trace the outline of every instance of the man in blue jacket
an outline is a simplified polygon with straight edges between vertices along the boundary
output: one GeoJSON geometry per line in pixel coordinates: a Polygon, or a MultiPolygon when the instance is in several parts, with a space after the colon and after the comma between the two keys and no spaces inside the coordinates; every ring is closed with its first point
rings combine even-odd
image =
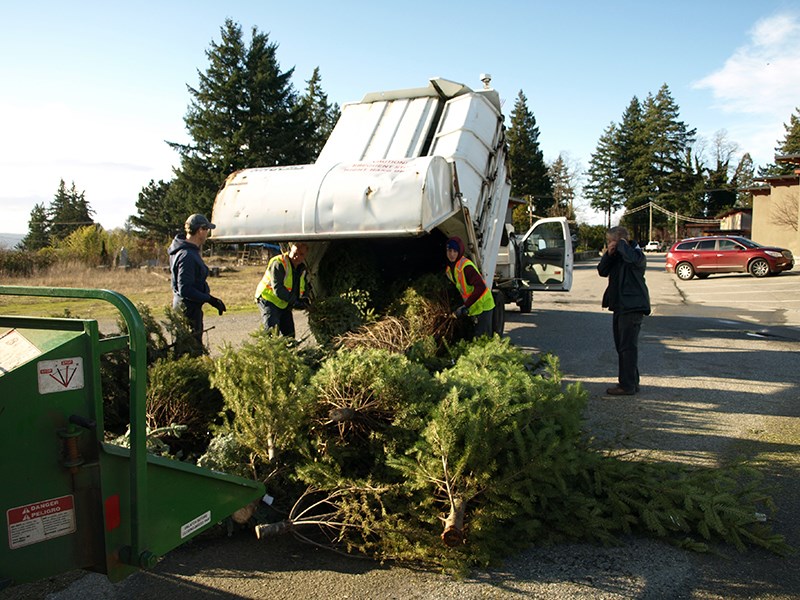
{"type": "Polygon", "coordinates": [[[220,299],[210,295],[210,289],[206,281],[209,271],[200,254],[200,250],[210,234],[210,230],[217,227],[201,214],[193,214],[186,221],[184,227],[186,232],[175,236],[168,251],[169,255],[173,296],[173,308],[182,312],[190,323],[194,335],[202,345],[203,323],[203,304],[208,303],[218,310],[219,316],[225,312],[226,306],[220,299]]]}
{"type": "Polygon", "coordinates": [[[602,306],[613,312],[613,331],[615,347],[618,354],[618,385],[606,390],[607,394],[613,396],[632,395],[639,391],[638,350],[638,338],[644,316],[650,314],[651,310],[648,289],[645,282],[646,257],[637,244],[628,242],[629,234],[626,228],[618,226],[609,229],[606,234],[607,244],[607,251],[601,258],[597,268],[600,276],[608,278],[608,284],[603,297],[602,306]]]}

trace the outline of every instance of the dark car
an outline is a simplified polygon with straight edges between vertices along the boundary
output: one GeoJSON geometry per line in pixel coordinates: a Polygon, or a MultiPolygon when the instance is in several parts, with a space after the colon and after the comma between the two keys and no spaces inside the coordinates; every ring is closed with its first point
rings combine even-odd
{"type": "Polygon", "coordinates": [[[764,246],[742,236],[708,236],[681,240],[672,245],[666,256],[666,270],[677,275],[681,280],[689,280],[695,275],[699,278],[704,278],[713,273],[747,272],[756,277],[762,277],[792,269],[794,264],[793,256],[790,250],[774,247],[764,246]]]}

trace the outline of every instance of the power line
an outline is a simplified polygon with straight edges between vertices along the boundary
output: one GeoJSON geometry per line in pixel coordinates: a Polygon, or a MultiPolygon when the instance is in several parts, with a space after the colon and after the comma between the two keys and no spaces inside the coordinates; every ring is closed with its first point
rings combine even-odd
{"type": "Polygon", "coordinates": [[[680,215],[676,212],[670,211],[650,201],[646,204],[640,206],[632,210],[626,210],[623,216],[627,216],[648,208],[653,208],[666,215],[677,219],[678,220],[695,223],[707,223],[705,224],[721,223],[721,219],[702,219],[680,215]]]}

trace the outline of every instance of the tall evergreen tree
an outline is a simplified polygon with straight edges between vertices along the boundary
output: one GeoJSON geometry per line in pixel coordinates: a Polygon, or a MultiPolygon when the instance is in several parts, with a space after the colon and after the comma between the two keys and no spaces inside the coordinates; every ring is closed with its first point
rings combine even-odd
{"type": "Polygon", "coordinates": [[[176,171],[176,178],[167,193],[167,200],[183,213],[197,212],[210,213],[215,195],[227,175],[241,168],[308,163],[312,155],[308,141],[310,125],[305,121],[291,82],[293,69],[281,73],[276,55],[277,45],[269,41],[268,35],[253,27],[249,46],[244,42],[240,25],[227,18],[221,30],[221,42],[213,42],[206,54],[210,63],[205,73],[199,72],[198,88],[187,86],[192,99],[185,118],[186,128],[192,140],[189,144],[169,143],[180,155],[181,165],[176,171]]]}
{"type": "Polygon", "coordinates": [[[645,129],[650,157],[651,173],[649,190],[650,200],[671,208],[680,208],[682,202],[689,200],[696,180],[692,175],[691,164],[687,164],[688,151],[695,140],[696,129],[689,129],[684,122],[679,119],[679,109],[670,92],[668,86],[664,83],[655,96],[649,96],[645,104],[645,129]]]}
{"type": "Polygon", "coordinates": [[[176,210],[175,206],[169,203],[167,198],[171,183],[160,180],[156,183],[153,179],[140,192],[136,203],[137,215],[131,217],[130,221],[137,233],[144,237],[161,239],[169,237],[177,231],[180,231],[187,215],[184,209],[176,210]]]}
{"type": "MultiPolygon", "coordinates": [[[[800,107],[796,107],[795,112],[790,117],[789,123],[784,123],[785,135],[783,140],[779,142],[775,149],[776,155],[800,154],[800,107]]],[[[766,167],[759,168],[759,177],[774,176],[793,174],[794,168],[792,165],[781,163],[769,163],[766,167]]]]}
{"type": "Polygon", "coordinates": [[[732,180],[736,190],[736,201],[735,206],[740,207],[752,207],[752,194],[745,190],[753,185],[755,174],[755,167],[750,153],[745,153],[740,160],[734,172],[732,180]]]}
{"type": "Polygon", "coordinates": [[[583,191],[586,198],[590,201],[590,205],[594,210],[601,211],[605,216],[605,223],[607,227],[611,227],[611,217],[614,212],[623,206],[624,202],[619,171],[619,164],[616,153],[618,132],[616,124],[611,123],[604,131],[599,140],[596,150],[591,156],[587,173],[588,179],[583,191]]]}
{"type": "Polygon", "coordinates": [[[509,159],[512,183],[512,195],[519,197],[532,197],[533,209],[537,215],[546,215],[553,202],[553,188],[538,140],[539,130],[534,116],[527,106],[527,99],[520,89],[511,116],[511,123],[507,133],[509,148],[509,159]]]}
{"type": "Polygon", "coordinates": [[[28,226],[28,232],[19,245],[22,250],[29,251],[35,251],[50,246],[51,240],[49,231],[50,227],[47,211],[43,203],[36,203],[31,211],[28,226]]]}
{"type": "Polygon", "coordinates": [[[645,127],[643,108],[638,98],[634,96],[623,114],[621,122],[617,129],[612,156],[615,160],[624,205],[630,209],[642,205],[650,200],[651,173],[651,155],[645,127]]]}
{"type": "MultiPolygon", "coordinates": [[[[647,211],[632,211],[653,201],[673,210],[697,196],[695,188],[699,180],[691,167],[691,145],[694,140],[695,129],[690,130],[678,118],[678,108],[665,84],[655,96],[650,93],[643,104],[634,96],[624,112],[619,125],[614,124],[605,131],[591,162],[586,192],[593,207],[604,212],[608,223],[612,214],[621,201],[631,214],[626,215],[626,223],[633,231],[635,237],[642,238],[649,216],[647,211]]],[[[653,218],[664,221],[665,217],[659,213],[653,218]]]]}
{"type": "Polygon", "coordinates": [[[67,189],[63,178],[47,212],[50,227],[49,232],[51,237],[51,241],[55,242],[65,238],[74,231],[82,227],[94,224],[92,217],[94,213],[85,197],[85,191],[78,192],[73,180],[71,187],[67,189]]]}
{"type": "Polygon", "coordinates": [[[576,193],[575,186],[576,172],[570,167],[562,152],[550,166],[548,170],[548,175],[553,185],[553,192],[554,202],[549,211],[549,216],[564,216],[571,220],[575,220],[574,203],[576,193]]]}
{"type": "Polygon", "coordinates": [[[335,102],[332,106],[328,101],[327,95],[321,88],[321,77],[319,67],[315,67],[311,79],[307,81],[307,87],[305,93],[300,100],[300,105],[303,111],[304,117],[311,126],[311,131],[307,142],[312,156],[312,160],[316,160],[340,115],[340,107],[335,102]]]}

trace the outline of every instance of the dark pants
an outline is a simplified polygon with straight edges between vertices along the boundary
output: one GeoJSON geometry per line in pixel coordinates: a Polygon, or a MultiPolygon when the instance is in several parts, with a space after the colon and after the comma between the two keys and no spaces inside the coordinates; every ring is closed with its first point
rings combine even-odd
{"type": "Polygon", "coordinates": [[[277,327],[280,334],[289,337],[295,337],[295,328],[291,307],[281,309],[271,302],[261,299],[257,301],[261,314],[261,318],[264,328],[267,330],[277,327]]]}
{"type": "Polygon", "coordinates": [[[625,313],[613,312],[613,328],[615,347],[618,354],[618,380],[619,386],[627,391],[636,391],[639,387],[638,352],[638,338],[644,314],[639,312],[625,313]]]}
{"type": "Polygon", "coordinates": [[[193,334],[201,344],[204,330],[203,312],[202,308],[203,304],[189,301],[183,299],[178,296],[174,296],[173,301],[173,309],[181,312],[185,316],[189,323],[193,334]]]}
{"type": "Polygon", "coordinates": [[[475,321],[474,333],[473,337],[476,339],[483,336],[491,337],[493,334],[493,310],[487,310],[474,317],[475,321]]]}

